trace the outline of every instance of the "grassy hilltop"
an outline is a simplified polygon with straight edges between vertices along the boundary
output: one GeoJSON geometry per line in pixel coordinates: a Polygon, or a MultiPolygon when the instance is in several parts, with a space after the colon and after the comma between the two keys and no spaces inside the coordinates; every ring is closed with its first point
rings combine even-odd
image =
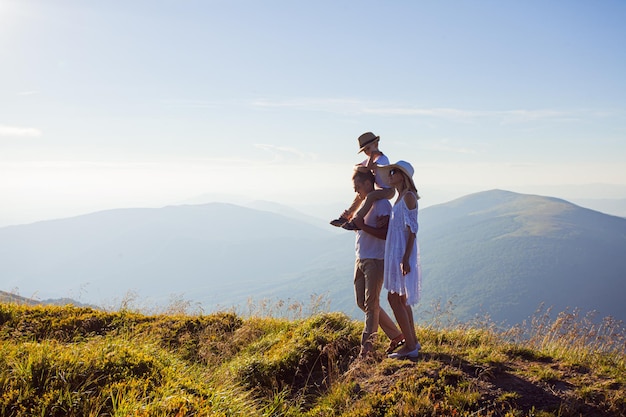
{"type": "Polygon", "coordinates": [[[165,314],[144,314],[125,307],[114,313],[69,306],[35,306],[7,302],[0,305],[0,416],[351,416],[626,416],[626,376],[625,333],[621,323],[606,319],[598,326],[587,316],[579,316],[576,312],[560,313],[553,321],[545,311],[527,326],[498,332],[489,321],[467,325],[443,325],[435,320],[417,331],[424,350],[416,362],[387,359],[382,353],[387,340],[379,340],[375,357],[356,361],[362,324],[340,313],[303,313],[300,305],[282,305],[286,318],[275,318],[276,308],[268,314],[252,313],[243,317],[233,312],[189,315],[184,307],[165,314]]]}

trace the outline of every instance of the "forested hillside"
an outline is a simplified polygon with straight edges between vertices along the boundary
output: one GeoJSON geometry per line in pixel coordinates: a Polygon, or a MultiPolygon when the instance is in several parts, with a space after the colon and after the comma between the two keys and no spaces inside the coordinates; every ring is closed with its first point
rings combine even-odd
{"type": "Polygon", "coordinates": [[[542,304],[553,306],[558,312],[567,308],[578,308],[584,311],[597,310],[600,315],[626,319],[626,306],[622,300],[626,290],[626,219],[608,215],[579,207],[559,199],[495,190],[468,196],[443,205],[427,208],[420,215],[420,239],[423,257],[425,300],[427,304],[440,296],[442,300],[453,299],[460,316],[468,318],[476,314],[488,314],[497,319],[515,323],[527,318],[542,304]]]}

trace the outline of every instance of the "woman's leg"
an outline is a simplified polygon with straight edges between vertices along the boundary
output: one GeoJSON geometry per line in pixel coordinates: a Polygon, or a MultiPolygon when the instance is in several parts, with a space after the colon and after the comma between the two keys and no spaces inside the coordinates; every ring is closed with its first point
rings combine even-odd
{"type": "Polygon", "coordinates": [[[416,335],[414,319],[412,308],[409,304],[405,304],[406,314],[407,314],[412,332],[412,338],[415,340],[416,346],[419,345],[419,342],[416,335]]]}
{"type": "Polygon", "coordinates": [[[388,292],[388,300],[399,326],[405,337],[406,343],[398,352],[400,354],[407,353],[415,350],[417,346],[415,335],[414,325],[411,308],[406,303],[406,296],[402,296],[396,293],[388,292]]]}

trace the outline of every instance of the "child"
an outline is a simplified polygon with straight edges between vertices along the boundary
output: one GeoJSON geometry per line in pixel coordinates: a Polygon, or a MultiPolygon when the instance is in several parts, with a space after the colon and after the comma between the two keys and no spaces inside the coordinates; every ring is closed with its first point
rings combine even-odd
{"type": "Polygon", "coordinates": [[[386,184],[377,172],[377,165],[388,165],[390,160],[378,149],[378,145],[380,137],[375,135],[371,132],[367,132],[358,137],[359,148],[360,147],[359,153],[363,152],[369,157],[359,164],[355,165],[355,170],[370,171],[374,174],[376,183],[375,190],[367,194],[365,200],[357,193],[351,206],[346,210],[342,214],[339,218],[331,221],[330,224],[337,227],[341,227],[347,230],[358,230],[358,227],[354,224],[353,220],[357,218],[363,219],[370,209],[374,201],[382,199],[391,199],[395,194],[395,189],[386,184]]]}

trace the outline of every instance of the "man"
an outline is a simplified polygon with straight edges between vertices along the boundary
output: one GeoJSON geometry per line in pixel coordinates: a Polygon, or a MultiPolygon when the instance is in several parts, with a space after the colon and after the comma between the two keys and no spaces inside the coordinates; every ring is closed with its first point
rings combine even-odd
{"type": "MultiPolygon", "coordinates": [[[[364,359],[372,349],[379,325],[391,341],[387,354],[392,351],[404,342],[404,336],[385,311],[380,308],[379,298],[383,282],[385,240],[387,231],[387,225],[378,226],[379,219],[391,215],[391,205],[388,199],[375,200],[369,211],[363,219],[356,219],[357,225],[355,248],[356,255],[354,279],[355,295],[357,304],[365,314],[365,322],[361,340],[361,350],[359,356],[364,359]]],[[[354,190],[364,199],[374,188],[375,178],[372,172],[355,170],[353,177],[354,190]]]]}

